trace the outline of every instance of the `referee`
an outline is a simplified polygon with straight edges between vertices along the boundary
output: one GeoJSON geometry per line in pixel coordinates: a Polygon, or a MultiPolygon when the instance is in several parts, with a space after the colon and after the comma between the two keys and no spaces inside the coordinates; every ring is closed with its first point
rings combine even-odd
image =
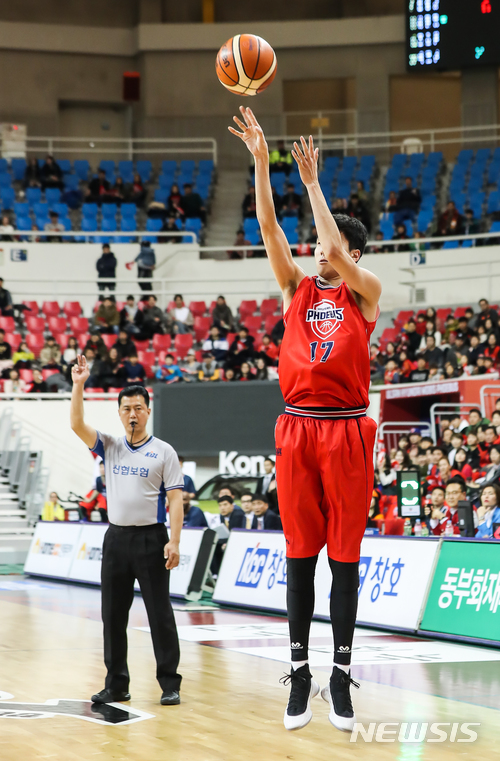
{"type": "Polygon", "coordinates": [[[179,564],[179,543],[183,517],[182,489],[183,477],[176,452],[170,445],[148,434],[145,428],[151,412],[148,393],[144,387],[136,385],[122,389],[118,399],[118,414],[125,430],[125,437],[115,438],[97,431],[84,422],[83,389],[90,372],[85,357],[79,356],[72,370],[73,385],[70,415],[72,429],[89,448],[103,458],[105,464],[109,525],[103,544],[101,578],[103,629],[104,633],[104,659],[107,671],[104,689],[91,697],[96,704],[130,700],[127,658],[127,627],[129,612],[134,596],[134,580],[138,580],[148,616],[157,666],[157,678],[162,690],[161,705],[175,705],[180,703],[179,693],[181,677],[177,672],[180,654],[177,630],[169,596],[169,572],[179,564]],[[165,525],[166,517],[165,500],[167,491],[170,515],[171,533],[170,541],[165,525]]]}

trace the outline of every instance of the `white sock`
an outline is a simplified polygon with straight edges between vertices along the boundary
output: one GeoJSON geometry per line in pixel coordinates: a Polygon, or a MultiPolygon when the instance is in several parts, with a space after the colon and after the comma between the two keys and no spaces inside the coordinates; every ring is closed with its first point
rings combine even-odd
{"type": "Polygon", "coordinates": [[[336,663],[333,665],[342,670],[347,674],[349,673],[350,669],[350,665],[344,665],[336,663]]]}
{"type": "Polygon", "coordinates": [[[305,665],[308,664],[308,660],[304,660],[302,661],[296,661],[291,663],[291,667],[293,671],[295,671],[305,665]]]}

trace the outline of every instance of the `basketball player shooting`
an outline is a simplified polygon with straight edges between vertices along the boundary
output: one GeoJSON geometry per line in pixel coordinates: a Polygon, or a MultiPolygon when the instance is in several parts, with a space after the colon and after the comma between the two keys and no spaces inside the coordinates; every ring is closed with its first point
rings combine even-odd
{"type": "Polygon", "coordinates": [[[264,134],[251,109],[240,107],[242,119],[233,117],[241,131],[229,127],[245,144],[254,157],[257,215],[270,264],[283,295],[285,331],[280,356],[280,385],[286,404],[285,414],[279,417],[276,428],[276,470],[280,510],[287,547],[287,606],[291,647],[291,672],[282,680],[292,688],[283,721],[286,729],[300,729],[312,719],[310,702],[320,689],[310,673],[308,661],[309,632],[314,608],[314,575],[319,552],[326,543],[332,576],[330,611],[334,642],[334,664],[330,681],[320,694],[330,705],[329,721],[340,730],[350,731],[356,721],[350,695],[350,685],[360,686],[351,679],[350,662],[358,599],[360,545],[365,530],[374,477],[372,457],[377,424],[365,414],[369,403],[369,340],[379,314],[380,282],[376,276],[358,265],[367,240],[366,228],[355,218],[331,214],[318,180],[318,150],[311,139],[295,143],[292,153],[309,196],[318,235],[315,257],[318,276],[310,277],[294,262],[287,239],[276,218],[269,173],[269,153],[264,134]]]}

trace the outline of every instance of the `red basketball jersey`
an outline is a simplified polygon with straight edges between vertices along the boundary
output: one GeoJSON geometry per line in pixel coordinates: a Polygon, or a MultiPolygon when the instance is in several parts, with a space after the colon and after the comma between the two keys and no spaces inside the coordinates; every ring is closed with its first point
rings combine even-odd
{"type": "Polygon", "coordinates": [[[366,321],[347,286],[344,282],[335,287],[322,283],[318,277],[306,277],[300,283],[284,318],[285,330],[279,361],[279,374],[280,386],[286,403],[298,407],[367,408],[369,404],[368,394],[370,381],[369,340],[376,323],[366,321]]]}

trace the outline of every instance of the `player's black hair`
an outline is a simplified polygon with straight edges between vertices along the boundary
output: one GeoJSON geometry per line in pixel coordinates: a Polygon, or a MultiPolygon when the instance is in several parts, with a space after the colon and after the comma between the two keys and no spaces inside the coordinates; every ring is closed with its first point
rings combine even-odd
{"type": "Polygon", "coordinates": [[[142,396],[143,397],[147,407],[149,408],[150,404],[150,399],[149,394],[145,387],[138,385],[131,385],[121,390],[118,397],[118,406],[120,407],[122,399],[126,397],[142,396]]]}
{"type": "Polygon", "coordinates": [[[358,249],[360,252],[360,259],[363,254],[366,245],[368,234],[366,228],[358,219],[342,214],[333,214],[333,217],[341,234],[343,234],[348,243],[350,251],[358,249]]]}
{"type": "Polygon", "coordinates": [[[269,500],[267,496],[261,493],[256,493],[254,494],[253,495],[253,501],[261,501],[267,504],[269,504],[269,500]]]}
{"type": "Polygon", "coordinates": [[[234,500],[232,496],[226,495],[219,497],[218,500],[217,500],[219,504],[226,501],[233,505],[234,501],[234,500]]]}
{"type": "Polygon", "coordinates": [[[466,491],[466,486],[465,481],[463,477],[459,475],[456,475],[449,479],[449,480],[446,485],[455,484],[457,484],[461,486],[464,492],[466,491]]]}

